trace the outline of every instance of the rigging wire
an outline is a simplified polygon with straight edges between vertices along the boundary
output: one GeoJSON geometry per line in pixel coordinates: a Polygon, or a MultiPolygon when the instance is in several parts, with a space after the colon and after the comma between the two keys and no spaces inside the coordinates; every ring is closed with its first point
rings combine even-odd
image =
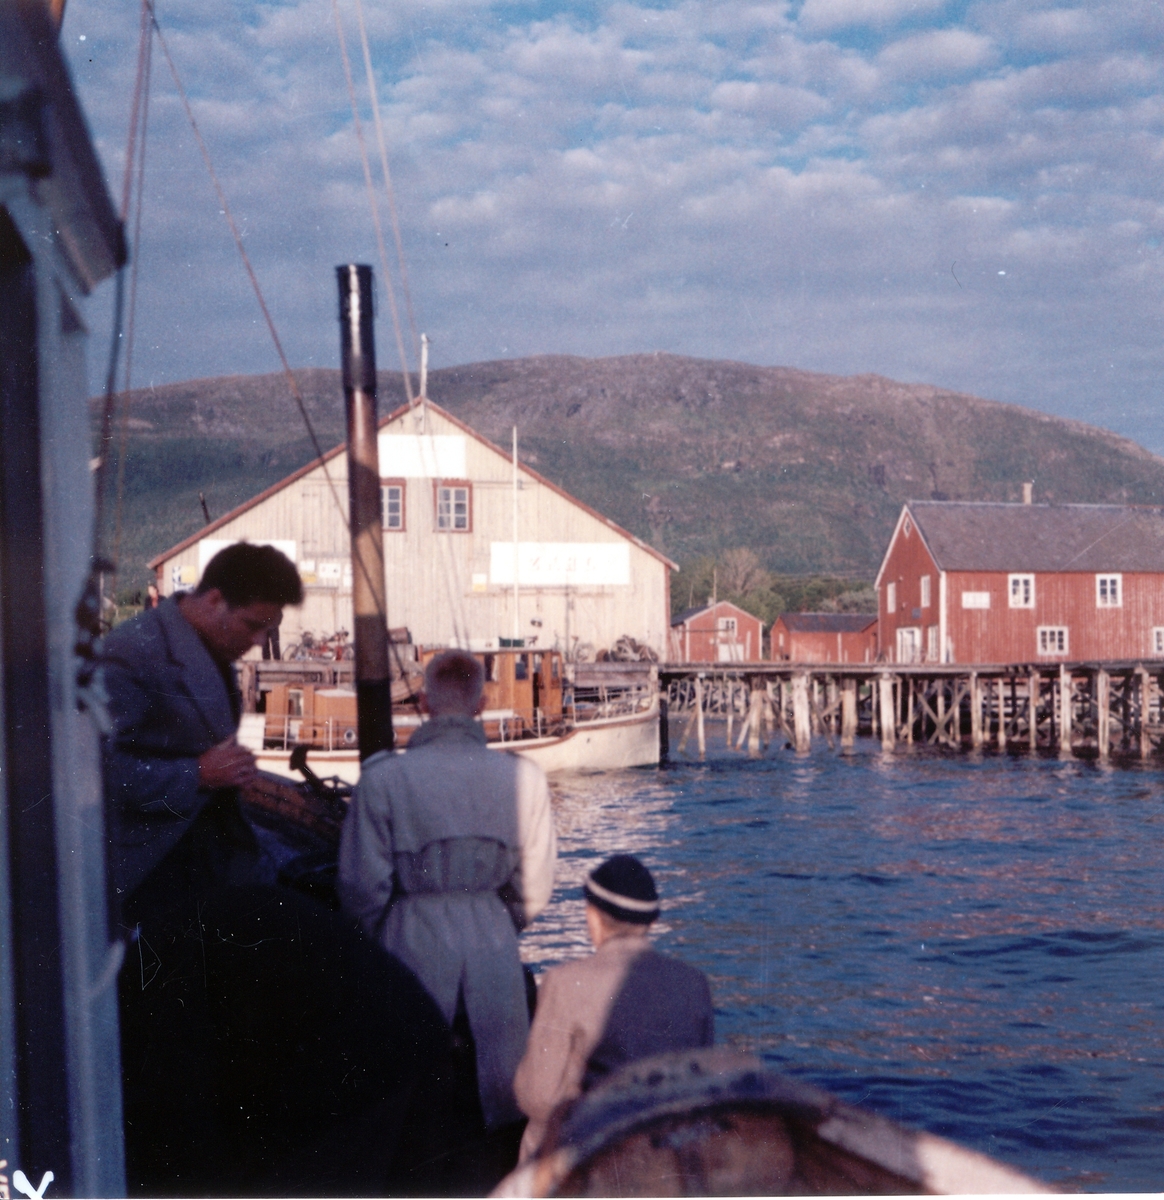
{"type": "Polygon", "coordinates": [[[385,291],[388,299],[402,372],[406,397],[410,408],[414,403],[411,380],[407,365],[407,358],[401,325],[374,187],[367,148],[359,112],[349,55],[337,0],[332,0],[332,6],[357,139],[359,144],[362,164],[384,281],[385,291]]]}
{"type": "MultiPolygon", "coordinates": [[[[129,415],[132,402],[131,385],[140,254],[144,184],[152,62],[153,32],[147,21],[147,9],[143,0],[143,22],[146,34],[145,65],[143,74],[140,141],[137,156],[137,174],[130,274],[128,315],[125,339],[125,365],[123,379],[118,452],[117,458],[118,464],[112,562],[114,575],[119,570],[128,436],[129,415]]],[[[128,203],[128,189],[123,192],[123,205],[128,203]]],[[[127,214],[123,208],[122,218],[123,224],[127,214]]]]}
{"type": "Polygon", "coordinates": [[[149,7],[151,22],[162,50],[216,193],[223,213],[248,276],[282,366],[285,377],[307,431],[337,509],[346,519],[347,515],[337,490],[297,381],[292,371],[252,264],[246,250],[229,204],[215,169],[167,43],[156,17],[153,0],[143,0],[149,7]]]}
{"type": "Polygon", "coordinates": [[[397,208],[390,173],[384,132],[366,28],[362,0],[355,0],[367,83],[377,138],[381,168],[394,237],[398,268],[415,358],[419,364],[421,354],[420,344],[412,301],[397,208]]]}
{"type": "MultiPolygon", "coordinates": [[[[359,144],[369,205],[376,236],[409,408],[416,410],[406,359],[403,333],[384,241],[367,148],[354,85],[350,59],[337,0],[331,0],[356,135],[359,144]]],[[[359,14],[364,63],[378,131],[381,162],[388,195],[404,292],[411,320],[412,314],[402,244],[391,185],[367,38],[361,7],[359,14]]],[[[463,587],[456,559],[445,537],[440,537],[438,532],[439,555],[456,645],[468,644],[463,610],[463,587]]],[[[439,503],[439,488],[444,481],[436,476],[436,445],[429,430],[427,448],[431,456],[430,473],[435,487],[434,502],[439,503]]]]}

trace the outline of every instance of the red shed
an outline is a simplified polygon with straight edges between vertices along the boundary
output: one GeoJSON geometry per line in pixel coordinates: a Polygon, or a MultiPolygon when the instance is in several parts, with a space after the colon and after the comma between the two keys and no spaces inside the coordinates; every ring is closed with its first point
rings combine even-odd
{"type": "Polygon", "coordinates": [[[877,661],[877,613],[783,613],[773,625],[770,637],[770,654],[772,659],[804,663],[860,663],[877,661]]]}
{"type": "Polygon", "coordinates": [[[763,623],[756,617],[728,601],[718,602],[688,609],[672,618],[670,634],[670,659],[674,662],[746,662],[762,660],[762,641],[763,623]]]}
{"type": "Polygon", "coordinates": [[[891,662],[986,663],[1164,659],[1164,510],[1114,505],[1054,505],[912,501],[904,505],[878,575],[880,645],[891,662]]]}

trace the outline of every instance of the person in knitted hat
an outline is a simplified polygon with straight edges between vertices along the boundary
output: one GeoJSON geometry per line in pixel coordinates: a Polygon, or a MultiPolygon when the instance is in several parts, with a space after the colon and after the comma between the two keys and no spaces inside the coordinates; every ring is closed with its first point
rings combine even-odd
{"type": "Polygon", "coordinates": [[[529,1120],[521,1145],[522,1162],[539,1152],[549,1128],[572,1101],[626,1063],[660,1053],[710,1046],[714,1040],[714,1019],[708,979],[697,969],[653,949],[646,933],[660,912],[659,897],[650,871],[634,856],[622,854],[609,858],[587,876],[583,886],[587,927],[595,953],[548,971],[540,984],[537,1008],[526,1050],[515,1076],[514,1089],[518,1104],[529,1120]]]}

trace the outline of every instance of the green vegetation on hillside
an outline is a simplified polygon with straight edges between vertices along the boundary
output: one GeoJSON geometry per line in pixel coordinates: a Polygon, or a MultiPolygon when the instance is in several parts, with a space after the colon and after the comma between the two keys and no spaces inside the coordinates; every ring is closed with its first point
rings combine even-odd
{"type": "MultiPolygon", "coordinates": [[[[1029,410],[873,376],[847,378],[664,355],[594,360],[560,356],[485,363],[434,371],[429,378],[432,399],[503,448],[517,425],[523,461],[684,566],[672,589],[677,609],[707,600],[707,564],[749,550],[767,579],[736,593],[765,620],[780,610],[862,605],[902,502],[912,498],[1018,501],[1023,481],[1034,480],[1037,501],[1164,504],[1164,460],[1111,433],[1029,410]]],[[[146,561],[203,526],[199,490],[216,518],[311,459],[310,442],[281,375],[193,381],[132,394],[123,518],[121,588],[142,587],[146,561]]],[[[339,372],[306,369],[295,374],[323,447],[330,448],[344,436],[339,372]]],[[[400,378],[381,373],[380,412],[387,415],[403,398],[400,378]]]]}

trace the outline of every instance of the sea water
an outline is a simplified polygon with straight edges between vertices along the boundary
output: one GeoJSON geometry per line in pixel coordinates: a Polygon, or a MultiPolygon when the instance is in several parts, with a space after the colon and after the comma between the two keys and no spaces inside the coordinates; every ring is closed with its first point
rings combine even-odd
{"type": "Polygon", "coordinates": [[[559,841],[559,874],[550,907],[523,937],[525,958],[538,970],[588,951],[579,885],[586,871],[614,852],[638,853],[654,872],[665,904],[656,943],[707,972],[716,1005],[717,1041],[759,1054],[772,1068],[826,1088],[842,1099],[970,1146],[1069,1191],[1164,1190],[1164,770],[1039,757],[906,752],[886,756],[866,740],[844,757],[822,745],[807,756],[776,748],[757,761],[714,748],[705,763],[681,759],[662,769],[557,777],[552,784],[559,841]]]}

